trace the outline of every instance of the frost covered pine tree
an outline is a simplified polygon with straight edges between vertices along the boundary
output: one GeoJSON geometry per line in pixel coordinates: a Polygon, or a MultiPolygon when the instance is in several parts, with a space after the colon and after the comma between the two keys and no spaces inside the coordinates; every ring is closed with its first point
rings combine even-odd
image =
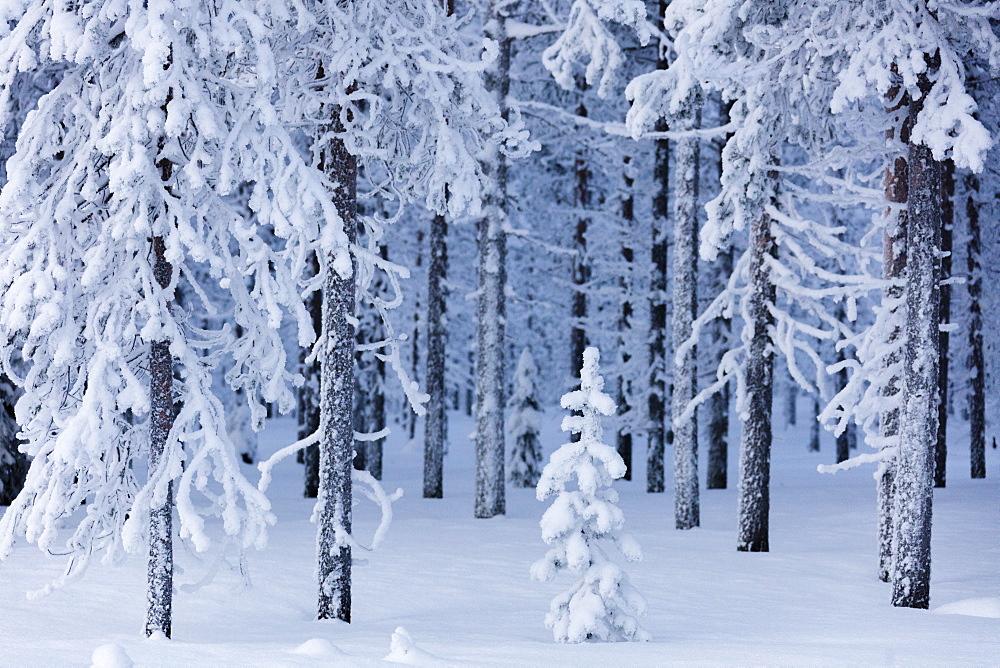
{"type": "Polygon", "coordinates": [[[18,428],[14,413],[15,388],[5,376],[0,375],[0,506],[7,506],[11,504],[23,486],[28,464],[26,456],[19,450],[17,436],[18,428]]]}
{"type": "Polygon", "coordinates": [[[612,398],[603,391],[604,381],[599,372],[599,350],[591,346],[584,351],[580,389],[565,394],[560,401],[563,407],[577,413],[563,418],[562,430],[579,436],[579,440],[565,443],[552,455],[539,480],[536,495],[541,502],[554,496],[554,500],[541,519],[542,538],[551,547],[545,556],[533,564],[530,575],[536,580],[549,581],[564,569],[581,575],[571,588],[554,598],[545,622],[557,642],[610,641],[647,641],[650,637],[639,625],[639,618],[645,612],[646,600],[631,586],[622,568],[609,559],[606,548],[613,545],[631,562],[643,558],[638,542],[622,531],[625,517],[617,504],[618,494],[612,487],[613,481],[624,476],[626,466],[615,448],[603,443],[601,417],[614,415],[616,408],[612,398]]]}
{"type": "Polygon", "coordinates": [[[541,470],[542,451],[539,436],[541,414],[536,396],[536,384],[537,368],[529,348],[525,348],[522,352],[515,371],[513,383],[513,391],[507,405],[507,438],[511,445],[509,461],[509,480],[512,485],[524,488],[537,486],[541,470]]]}

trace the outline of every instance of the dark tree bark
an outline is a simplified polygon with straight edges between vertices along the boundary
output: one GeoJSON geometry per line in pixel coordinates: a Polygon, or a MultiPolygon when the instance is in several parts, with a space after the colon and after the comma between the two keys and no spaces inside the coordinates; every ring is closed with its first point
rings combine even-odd
{"type": "MultiPolygon", "coordinates": [[[[905,391],[900,417],[900,433],[895,482],[894,520],[893,605],[899,607],[925,608],[929,606],[931,526],[935,450],[938,431],[938,382],[940,351],[941,210],[940,206],[941,166],[933,157],[929,148],[911,141],[908,146],[909,217],[907,228],[906,292],[906,340],[903,384],[905,391]]],[[[911,101],[909,113],[913,124],[922,105],[917,101],[911,101]]],[[[921,88],[926,95],[930,88],[926,77],[921,77],[921,88]]]]}
{"type": "MultiPolygon", "coordinates": [[[[507,200],[507,161],[505,156],[494,148],[481,162],[487,181],[484,199],[484,216],[477,225],[479,255],[478,272],[477,348],[476,371],[476,490],[474,514],[479,519],[505,514],[505,350],[506,222],[507,200]]],[[[486,89],[495,95],[504,118],[508,115],[507,99],[510,83],[510,41],[507,36],[505,11],[497,2],[491,2],[485,34],[500,45],[498,58],[485,72],[484,82],[486,89]]]]}
{"type": "MultiPolygon", "coordinates": [[[[675,349],[690,338],[697,313],[697,254],[699,197],[700,139],[681,139],[675,146],[674,195],[674,264],[672,339],[675,349]]],[[[697,393],[697,349],[692,346],[680,359],[674,358],[674,364],[671,405],[674,438],[675,528],[682,530],[700,526],[700,509],[698,463],[697,423],[695,414],[684,420],[682,415],[697,393]]],[[[684,103],[683,109],[677,114],[675,126],[678,130],[690,130],[699,127],[701,101],[699,95],[692,95],[684,103]]]]}
{"type": "MultiPolygon", "coordinates": [[[[306,380],[298,390],[297,401],[298,440],[303,440],[320,429],[319,403],[320,365],[318,358],[306,361],[311,351],[304,349],[300,353],[300,371],[306,380]]],[[[304,468],[304,497],[316,499],[319,485],[319,445],[312,445],[300,451],[304,468]]],[[[316,291],[308,296],[306,304],[310,314],[314,331],[318,334],[322,331],[322,292],[316,291]]],[[[319,273],[319,263],[313,257],[312,262],[314,276],[319,273]]]]}
{"type": "MultiPolygon", "coordinates": [[[[573,255],[572,278],[574,290],[571,313],[570,354],[570,367],[572,376],[576,379],[579,388],[580,370],[580,361],[588,342],[585,327],[585,320],[587,316],[587,296],[586,291],[590,280],[591,270],[587,249],[587,236],[589,217],[584,211],[591,205],[590,174],[585,155],[581,151],[576,154],[574,162],[575,187],[574,194],[574,205],[578,212],[577,220],[573,238],[573,255]]],[[[585,104],[581,101],[576,111],[578,116],[586,117],[588,112],[585,104]]],[[[579,89],[581,99],[587,88],[581,82],[579,89]]],[[[580,436],[573,433],[572,438],[576,439],[580,436]]]]}
{"type": "MultiPolygon", "coordinates": [[[[885,195],[887,203],[900,207],[893,223],[887,229],[883,239],[883,252],[884,256],[883,277],[892,283],[883,293],[883,302],[896,301],[903,297],[903,289],[899,282],[903,278],[906,265],[906,246],[909,213],[906,208],[909,198],[909,172],[907,156],[897,156],[885,173],[885,195]]],[[[881,462],[878,470],[877,487],[879,523],[878,531],[879,547],[879,579],[887,583],[891,580],[893,553],[895,481],[896,457],[888,457],[881,462]]],[[[884,440],[898,439],[900,414],[898,407],[886,411],[880,418],[880,437],[884,440]]],[[[899,402],[896,397],[901,389],[901,379],[895,376],[888,381],[882,395],[891,406],[899,402]]],[[[905,116],[900,127],[899,141],[905,145],[909,143],[910,117],[905,116]]],[[[888,113],[895,115],[909,106],[908,96],[904,95],[896,105],[888,109],[888,113]]],[[[900,362],[899,353],[893,353],[884,360],[888,368],[900,362]]],[[[889,336],[889,343],[896,343],[903,334],[902,329],[898,327],[889,336]]],[[[889,92],[888,99],[893,99],[899,93],[897,88],[889,92]]],[[[887,139],[892,140],[896,135],[891,129],[887,134],[887,139]]]]}
{"type": "MultiPolygon", "coordinates": [[[[354,440],[353,407],[355,388],[355,338],[351,323],[355,314],[356,292],[354,258],[350,275],[341,276],[333,268],[335,257],[332,253],[326,258],[323,286],[322,317],[325,340],[319,355],[321,367],[320,413],[322,431],[319,446],[319,486],[317,556],[318,595],[317,618],[351,622],[351,546],[337,540],[338,532],[350,533],[352,526],[352,479],[354,440]]],[[[339,137],[334,137],[320,155],[320,166],[337,186],[332,198],[350,244],[356,241],[357,185],[357,163],[339,137]]],[[[338,110],[333,110],[334,132],[343,132],[338,110]]]]}
{"type": "Polygon", "coordinates": [[[818,396],[812,396],[812,406],[810,428],[810,434],[808,450],[812,452],[820,452],[820,425],[817,417],[820,412],[820,405],[818,396]]]}
{"type": "Polygon", "coordinates": [[[968,405],[970,428],[970,466],[972,479],[986,478],[985,453],[986,445],[985,422],[985,368],[983,344],[983,322],[981,308],[982,280],[983,271],[980,264],[981,248],[979,188],[979,177],[969,172],[965,177],[966,203],[966,215],[968,223],[967,265],[969,306],[967,366],[970,372],[970,382],[968,398],[968,405]]]}
{"type": "MultiPolygon", "coordinates": [[[[413,327],[411,337],[411,379],[415,382],[419,382],[419,368],[421,340],[421,322],[422,304],[421,304],[419,293],[415,295],[413,314],[413,327]]],[[[417,416],[408,403],[404,401],[404,417],[409,440],[414,440],[416,433],[417,416]]],[[[417,254],[414,261],[415,267],[419,268],[423,266],[423,251],[424,233],[423,229],[418,228],[416,232],[416,238],[417,254]]]]}
{"type": "MultiPolygon", "coordinates": [[[[947,431],[949,371],[949,348],[950,336],[948,331],[940,331],[940,353],[938,383],[938,429],[935,452],[935,467],[934,486],[940,488],[946,487],[947,431]]],[[[940,202],[941,220],[941,248],[942,254],[948,253],[941,258],[941,280],[950,279],[952,271],[952,260],[951,256],[953,235],[955,182],[953,161],[947,159],[942,165],[940,202]]],[[[949,324],[951,313],[951,285],[940,285],[940,316],[942,325],[949,324]]]]}
{"type": "Polygon", "coordinates": [[[435,216],[431,224],[429,244],[427,334],[426,391],[429,396],[425,421],[423,498],[443,498],[443,459],[446,448],[447,430],[447,419],[445,391],[446,365],[446,345],[447,335],[445,323],[446,303],[447,243],[447,221],[444,215],[440,214],[435,216]]]}
{"type": "MultiPolygon", "coordinates": [[[[163,633],[167,638],[171,638],[172,622],[173,563],[172,527],[173,486],[172,480],[167,484],[166,497],[150,512],[150,544],[147,577],[147,611],[145,634],[163,633]]],[[[150,357],[150,446],[149,467],[150,475],[156,475],[164,461],[167,442],[174,422],[173,385],[174,366],[169,341],[156,341],[151,344],[150,357]]],[[[165,244],[162,237],[154,237],[152,241],[154,262],[153,271],[154,277],[161,289],[166,290],[171,282],[172,266],[165,258],[165,244]]],[[[165,161],[160,165],[162,181],[168,182],[172,175],[172,164],[165,161]]]]}
{"type": "MultiPolygon", "coordinates": [[[[620,282],[622,298],[618,322],[618,344],[621,351],[619,357],[622,368],[631,361],[632,356],[627,347],[631,339],[628,334],[632,328],[633,306],[630,300],[634,289],[631,281],[634,252],[632,245],[632,234],[635,221],[634,208],[634,179],[632,173],[632,160],[630,156],[624,157],[623,184],[624,191],[621,203],[621,217],[625,228],[622,237],[621,258],[626,267],[620,282]]],[[[632,471],[633,441],[632,426],[629,420],[632,409],[629,403],[630,389],[628,381],[622,373],[617,380],[617,401],[619,418],[627,425],[618,429],[616,442],[617,450],[626,466],[624,480],[632,480],[632,471]]]]}
{"type": "MultiPolygon", "coordinates": [[[[750,324],[752,335],[745,365],[747,395],[746,400],[746,413],[741,440],[740,466],[738,551],[763,552],[769,551],[769,484],[772,431],[773,361],[770,351],[770,331],[773,326],[772,310],[775,299],[775,287],[771,279],[767,260],[776,253],[770,218],[763,212],[751,223],[749,243],[751,254],[750,258],[748,295],[750,324]]],[[[768,176],[776,180],[776,173],[768,176]]]]}
{"type": "Polygon", "coordinates": [[[16,436],[18,429],[14,414],[15,388],[6,376],[0,374],[0,506],[9,506],[20,492],[23,487],[28,467],[27,457],[18,450],[18,440],[16,436]]]}
{"type": "Polygon", "coordinates": [[[797,384],[792,379],[788,385],[786,395],[786,418],[788,426],[795,426],[797,423],[797,402],[799,393],[797,384]]]}

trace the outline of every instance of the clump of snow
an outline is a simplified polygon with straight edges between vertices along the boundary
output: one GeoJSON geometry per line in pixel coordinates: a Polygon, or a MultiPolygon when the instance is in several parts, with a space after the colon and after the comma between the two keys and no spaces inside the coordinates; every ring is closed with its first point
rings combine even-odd
{"type": "Polygon", "coordinates": [[[979,598],[965,599],[938,607],[933,612],[940,614],[950,614],[1000,619],[1000,598],[994,597],[988,597],[984,598],[979,598]]]}
{"type": "Polygon", "coordinates": [[[109,643],[98,647],[93,651],[91,661],[91,668],[132,668],[133,662],[123,647],[115,643],[109,643]]]}
{"type": "Polygon", "coordinates": [[[390,642],[390,653],[382,659],[388,662],[412,665],[438,666],[447,664],[441,658],[433,655],[418,647],[404,627],[400,626],[395,629],[390,642]]]}
{"type": "Polygon", "coordinates": [[[641,548],[631,536],[623,532],[624,516],[617,504],[619,495],[611,487],[613,480],[624,477],[626,466],[617,451],[604,443],[600,417],[614,415],[616,407],[610,396],[603,392],[604,381],[599,372],[599,350],[591,346],[584,351],[580,389],[563,395],[560,405],[581,414],[564,417],[561,429],[579,435],[579,441],[564,444],[552,455],[541,476],[536,493],[538,500],[556,497],[541,519],[542,538],[551,547],[545,556],[531,566],[531,575],[535,580],[548,581],[563,569],[579,573],[580,577],[572,587],[553,599],[544,624],[552,629],[556,642],[611,641],[647,641],[650,637],[637,623],[646,610],[646,601],[630,584],[624,571],[608,558],[605,548],[609,544],[616,547],[629,562],[642,559],[641,548]],[[566,489],[575,480],[576,489],[566,489]]]}
{"type": "Polygon", "coordinates": [[[294,649],[292,653],[320,660],[329,659],[346,656],[344,652],[324,638],[313,638],[303,643],[294,649]]]}

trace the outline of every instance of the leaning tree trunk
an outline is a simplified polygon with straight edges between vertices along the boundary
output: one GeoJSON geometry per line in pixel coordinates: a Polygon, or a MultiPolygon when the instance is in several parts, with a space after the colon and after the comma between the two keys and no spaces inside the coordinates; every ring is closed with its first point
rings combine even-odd
{"type": "Polygon", "coordinates": [[[980,221],[979,179],[975,174],[969,173],[965,176],[966,208],[968,227],[967,264],[969,305],[968,336],[968,368],[970,372],[968,403],[970,430],[970,466],[972,479],[986,478],[985,456],[986,443],[985,426],[985,369],[983,343],[981,303],[982,283],[982,269],[980,265],[981,244],[980,221]]]}
{"type": "MultiPolygon", "coordinates": [[[[505,514],[505,448],[504,444],[505,370],[505,354],[506,218],[507,162],[505,157],[494,145],[481,162],[487,182],[484,198],[484,217],[477,222],[479,259],[478,266],[477,356],[476,363],[476,489],[474,515],[479,519],[505,514]]],[[[499,56],[485,73],[485,86],[496,98],[503,116],[507,117],[507,97],[509,92],[510,42],[506,33],[506,18],[499,2],[489,2],[489,17],[484,33],[500,45],[499,56]]]]}
{"type": "MultiPolygon", "coordinates": [[[[903,371],[904,399],[902,403],[893,510],[894,516],[893,605],[898,607],[927,608],[929,603],[932,498],[935,466],[934,457],[938,431],[938,382],[940,351],[941,210],[940,206],[941,166],[933,157],[929,148],[911,141],[909,145],[909,216],[907,234],[906,293],[906,342],[903,371]]],[[[922,105],[914,100],[910,107],[910,120],[914,121],[922,105]]],[[[926,94],[930,86],[923,76],[921,86],[926,94]]]]}
{"type": "Polygon", "coordinates": [[[617,393],[616,400],[620,424],[617,432],[616,447],[626,467],[624,480],[632,480],[633,431],[632,416],[632,408],[630,404],[630,384],[624,372],[632,357],[630,350],[633,310],[631,299],[634,287],[632,280],[634,256],[633,239],[632,235],[635,221],[634,208],[634,182],[632,156],[626,156],[624,160],[623,177],[623,194],[621,202],[621,216],[624,228],[622,236],[621,256],[624,266],[619,285],[621,292],[621,308],[618,321],[618,337],[620,372],[617,381],[617,393]]]}
{"type": "MultiPolygon", "coordinates": [[[[887,228],[883,240],[883,277],[889,283],[882,296],[883,308],[895,301],[892,317],[895,323],[886,343],[894,346],[903,335],[901,323],[903,289],[901,283],[906,265],[906,251],[908,220],[909,174],[907,158],[899,155],[885,173],[885,197],[888,204],[898,207],[895,219],[887,228]]],[[[894,524],[893,509],[895,494],[896,457],[891,455],[880,462],[877,474],[879,565],[879,579],[885,582],[890,582],[892,571],[894,524]]],[[[879,428],[880,438],[885,444],[897,442],[899,433],[901,378],[894,374],[887,382],[882,391],[885,402],[890,408],[881,415],[879,428]]],[[[909,140],[910,122],[907,116],[901,125],[899,139],[905,145],[909,140]]],[[[887,369],[900,364],[900,352],[894,351],[883,360],[887,369]]],[[[887,111],[894,115],[909,104],[908,96],[904,95],[898,104],[887,111]]],[[[891,129],[887,134],[888,139],[893,139],[894,133],[891,129]]],[[[899,92],[894,90],[889,93],[890,100],[899,92]]],[[[891,209],[886,215],[893,216],[891,209]]]]}
{"type": "MultiPolygon", "coordinates": [[[[948,330],[944,329],[939,332],[940,342],[940,353],[938,383],[938,428],[935,451],[935,463],[934,486],[942,489],[946,484],[947,435],[949,368],[949,348],[950,336],[948,330]]],[[[954,195],[955,191],[954,164],[952,160],[946,160],[942,165],[940,200],[941,228],[941,280],[950,278],[952,270],[952,260],[951,256],[954,218],[954,195]]],[[[942,325],[950,324],[951,308],[951,286],[943,283],[940,287],[940,320],[942,325]]]]}
{"type": "Polygon", "coordinates": [[[447,335],[445,326],[447,253],[446,239],[447,235],[447,220],[443,214],[437,214],[431,224],[429,243],[428,287],[426,383],[426,391],[429,397],[425,422],[423,498],[443,498],[443,459],[446,448],[447,422],[445,389],[446,367],[446,345],[447,335]]]}
{"type": "MultiPolygon", "coordinates": [[[[770,458],[772,434],[773,361],[771,350],[772,311],[775,300],[775,287],[771,279],[768,263],[776,251],[770,218],[763,210],[751,224],[749,241],[750,253],[748,296],[749,302],[745,310],[749,320],[744,326],[750,329],[750,343],[745,365],[745,417],[741,439],[740,465],[738,551],[765,552],[769,550],[768,535],[770,458]]],[[[768,179],[777,177],[770,172],[768,179]]]]}
{"type": "MultiPolygon", "coordinates": [[[[172,480],[167,483],[165,497],[150,511],[150,543],[147,576],[148,589],[147,596],[148,601],[145,634],[161,633],[170,639],[172,622],[173,564],[172,524],[173,486],[172,480]]],[[[149,467],[150,475],[157,475],[161,466],[166,466],[165,454],[169,436],[174,423],[173,384],[174,365],[169,341],[156,341],[151,344],[150,357],[150,444],[149,467]]],[[[154,277],[161,289],[167,290],[171,282],[172,267],[165,257],[165,243],[163,237],[153,237],[154,277]]],[[[172,164],[165,161],[160,169],[163,182],[169,181],[172,175],[172,164]]]]}
{"type": "MultiPolygon", "coordinates": [[[[346,248],[327,251],[323,285],[322,319],[324,339],[319,355],[321,367],[320,411],[321,435],[319,446],[319,486],[317,556],[318,595],[317,618],[351,622],[351,546],[339,536],[350,534],[352,526],[352,478],[354,441],[353,406],[355,387],[355,339],[352,322],[355,316],[356,289],[354,259],[350,275],[342,276],[334,268],[338,253],[348,252],[346,248]]],[[[320,164],[336,187],[333,200],[349,243],[353,245],[356,239],[357,185],[357,164],[340,137],[334,137],[321,156],[320,164]]],[[[333,110],[334,132],[343,132],[338,112],[333,110]]]]}
{"type": "MultiPolygon", "coordinates": [[[[699,139],[687,138],[677,142],[675,150],[674,192],[674,272],[672,338],[675,349],[690,338],[697,313],[697,254],[699,194],[699,139]]],[[[683,530],[699,526],[700,522],[697,434],[697,421],[694,413],[686,419],[681,418],[697,391],[697,351],[692,345],[682,356],[675,356],[673,360],[672,411],[675,493],[675,528],[683,530]]],[[[700,119],[700,97],[693,93],[684,103],[675,124],[677,130],[691,130],[698,127],[700,119]]]]}

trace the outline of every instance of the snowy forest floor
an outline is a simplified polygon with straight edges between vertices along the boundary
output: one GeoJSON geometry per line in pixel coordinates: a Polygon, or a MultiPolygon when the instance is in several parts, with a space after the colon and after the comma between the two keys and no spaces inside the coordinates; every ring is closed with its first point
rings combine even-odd
{"type": "MultiPolygon", "coordinates": [[[[421,499],[422,447],[420,438],[409,443],[397,428],[385,448],[385,487],[405,489],[386,543],[355,566],[353,624],[314,621],[314,526],[309,521],[312,502],[301,498],[301,467],[290,458],[276,468],[270,493],[278,519],[265,550],[248,555],[249,589],[234,570],[223,567],[211,584],[175,595],[173,641],[144,639],[145,567],[141,554],[116,567],[94,564],[83,579],[43,599],[28,601],[24,594],[56,578],[63,563],[23,544],[0,569],[0,666],[89,665],[93,651],[108,643],[118,643],[137,665],[375,665],[388,655],[393,629],[403,625],[421,651],[410,656],[424,665],[640,666],[678,664],[740,664],[997,665],[1000,651],[1000,452],[988,449],[987,480],[969,480],[967,440],[957,429],[950,442],[947,489],[935,490],[931,612],[892,608],[889,586],[876,579],[875,486],[869,466],[833,476],[817,474],[815,465],[832,461],[832,438],[824,433],[822,453],[806,452],[807,426],[776,431],[772,469],[770,554],[748,554],[735,551],[737,445],[730,446],[730,489],[701,491],[701,529],[674,531],[672,492],[645,494],[645,466],[638,460],[634,480],[616,482],[628,529],[644,547],[645,561],[625,568],[650,607],[643,625],[654,638],[650,643],[557,645],[542,624],[550,599],[571,584],[568,574],[546,584],[530,581],[527,569],[545,553],[537,523],[547,505],[536,501],[532,490],[508,488],[507,517],[479,521],[472,518],[473,462],[469,418],[452,413],[444,500],[421,499]]],[[[295,439],[292,419],[272,420],[260,439],[262,457],[295,439]]],[[[197,582],[205,571],[186,549],[178,551],[178,584],[197,582]]],[[[376,525],[376,509],[366,501],[355,508],[356,530],[363,542],[376,525]]],[[[563,412],[549,408],[543,436],[547,454],[565,439],[557,428],[563,412]]],[[[257,480],[256,468],[246,467],[248,478],[257,480]]]]}

